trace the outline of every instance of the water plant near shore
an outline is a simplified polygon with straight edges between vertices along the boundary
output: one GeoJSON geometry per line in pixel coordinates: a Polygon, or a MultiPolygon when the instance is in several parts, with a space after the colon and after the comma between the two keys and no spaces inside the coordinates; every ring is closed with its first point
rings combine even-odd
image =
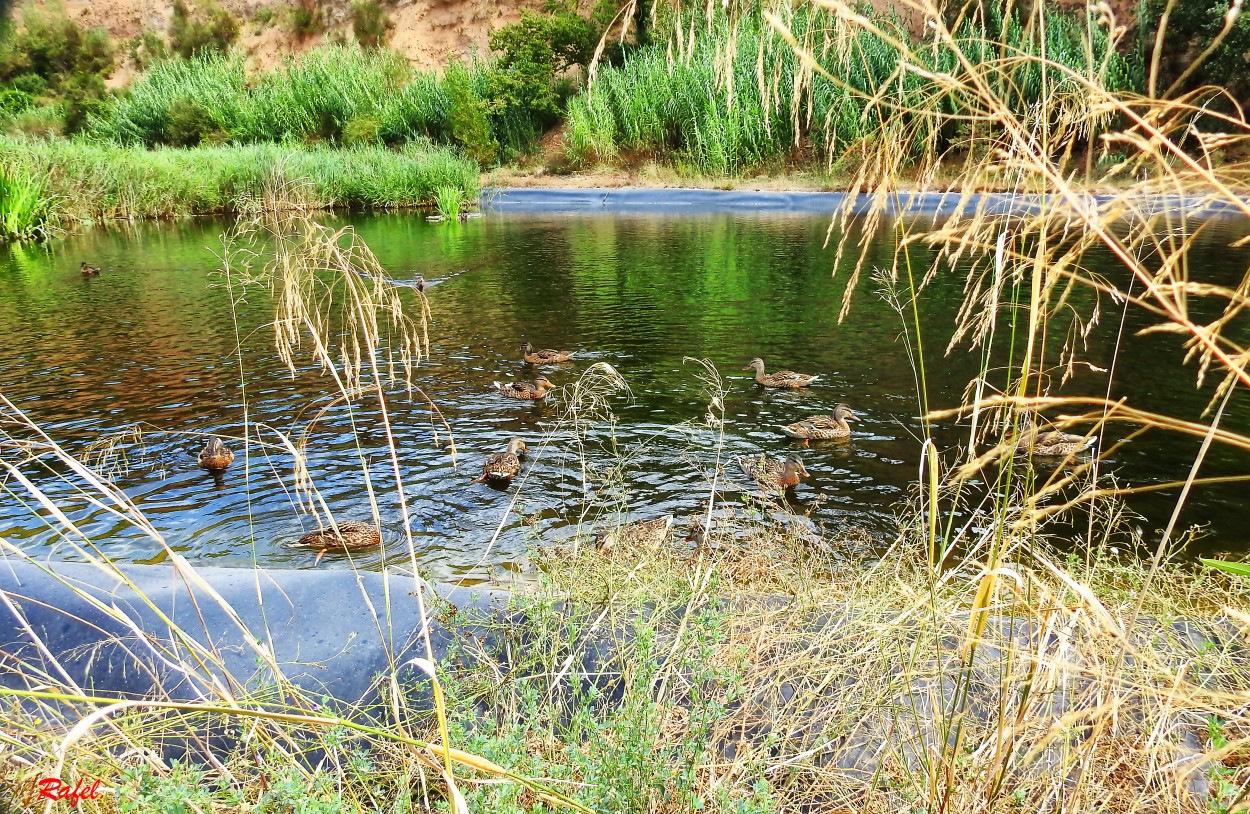
{"type": "Polygon", "coordinates": [[[264,145],[153,149],[59,141],[35,142],[0,137],[0,164],[45,179],[36,198],[43,223],[66,226],[81,222],[239,212],[262,195],[267,185],[283,181],[296,183],[303,207],[333,209],[383,209],[433,206],[438,188],[455,189],[465,200],[477,197],[479,186],[477,167],[445,148],[410,146],[400,150],[364,146],[348,149],[311,148],[264,145]]]}

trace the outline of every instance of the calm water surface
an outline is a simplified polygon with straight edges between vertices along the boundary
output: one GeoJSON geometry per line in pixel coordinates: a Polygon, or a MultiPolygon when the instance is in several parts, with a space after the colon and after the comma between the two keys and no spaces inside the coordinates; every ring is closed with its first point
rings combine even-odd
{"type": "MultiPolygon", "coordinates": [[[[885,540],[918,468],[919,409],[898,316],[862,280],[847,320],[837,321],[848,268],[833,276],[827,216],[770,215],[502,215],[459,224],[430,224],[415,216],[362,217],[352,221],[395,278],[443,280],[430,288],[432,356],[416,373],[416,383],[437,402],[455,434],[455,465],[423,401],[396,391],[391,401],[412,523],[424,565],[438,578],[478,578],[526,567],[526,546],[572,535],[590,505],[590,521],[623,499],[637,518],[695,513],[705,498],[715,436],[700,423],[708,404],[690,357],[710,357],[726,379],[727,456],[764,451],[780,456],[794,446],[775,427],[848,401],[861,417],[852,442],[803,452],[813,477],[797,490],[792,505],[830,531],[854,524],[885,540]],[[579,351],[575,363],[546,370],[556,385],[567,384],[596,360],[610,362],[627,378],[633,397],[614,400],[615,426],[594,429],[585,456],[598,479],[586,489],[576,448],[565,435],[534,456],[528,480],[510,511],[512,491],[471,484],[484,458],[516,434],[535,442],[558,421],[560,406],[509,401],[492,393],[491,381],[532,378],[515,351],[519,341],[579,351]],[[740,368],[755,355],[779,367],[823,375],[808,392],[763,391],[740,368]]],[[[309,432],[311,474],[339,519],[370,519],[364,469],[375,480],[391,557],[402,557],[400,509],[372,407],[332,404],[334,387],[312,367],[291,378],[272,351],[271,305],[257,293],[239,305],[243,377],[229,295],[217,270],[221,221],[92,232],[56,243],[49,252],[26,248],[0,252],[0,390],[74,454],[84,454],[92,443],[135,425],[143,426],[143,447],[128,446],[128,470],[114,476],[174,547],[207,564],[308,567],[312,557],[287,546],[317,524],[293,503],[291,459],[280,450],[258,451],[219,476],[196,468],[203,432],[241,438],[245,405],[264,442],[309,432]],[[106,269],[99,278],[80,278],[82,259],[106,269]]],[[[1199,391],[1175,336],[1134,337],[1113,360],[1120,308],[1106,299],[1083,358],[1115,375],[1083,368],[1057,393],[1123,396],[1133,406],[1197,420],[1211,395],[1211,382],[1199,391]]],[[[921,297],[932,405],[953,406],[979,366],[978,356],[961,349],[944,356],[964,278],[953,272],[940,276],[921,297]]],[[[20,469],[52,494],[100,549],[125,561],[159,561],[160,547],[115,516],[89,504],[40,465],[27,462],[20,469]]],[[[1142,485],[1184,479],[1199,443],[1153,432],[1122,447],[1108,464],[1122,485],[1142,485]]],[[[1181,519],[1206,526],[1200,552],[1247,552],[1246,485],[1198,488],[1181,519]]],[[[0,498],[0,536],[33,553],[74,556],[46,515],[31,508],[28,494],[10,477],[0,498]]],[[[1246,230],[1233,222],[1209,224],[1196,254],[1204,280],[1235,286],[1246,272],[1250,252],[1228,248],[1246,230]]],[[[1147,534],[1165,525],[1176,493],[1144,495],[1132,501],[1147,534]]],[[[1250,457],[1215,448],[1201,475],[1250,473],[1250,457]]],[[[1250,425],[1250,398],[1236,392],[1225,425],[1245,432],[1250,425]]],[[[870,250],[877,263],[888,266],[894,246],[882,242],[870,250]]],[[[1126,336],[1149,324],[1142,314],[1129,312],[1126,336]]],[[[1093,295],[1079,290],[1072,299],[1080,311],[1094,307],[1093,295]]],[[[962,428],[943,426],[937,438],[953,446],[962,428]]],[[[1115,276],[1115,265],[1090,258],[1091,268],[1115,276]]],[[[1244,322],[1229,329],[1244,344],[1250,333],[1244,322]]],[[[356,562],[376,568],[382,556],[370,553],[356,562]]],[[[329,557],[321,567],[342,567],[346,560],[329,557]]]]}

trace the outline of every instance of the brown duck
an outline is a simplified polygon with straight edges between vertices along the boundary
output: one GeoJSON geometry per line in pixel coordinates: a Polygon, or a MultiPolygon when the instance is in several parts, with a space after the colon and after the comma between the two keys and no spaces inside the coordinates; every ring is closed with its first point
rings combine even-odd
{"type": "Polygon", "coordinates": [[[219,438],[213,436],[200,453],[198,459],[200,466],[206,470],[215,471],[225,470],[234,460],[234,453],[221,442],[219,438]]]}
{"type": "Polygon", "coordinates": [[[762,454],[755,456],[744,456],[739,458],[739,463],[744,473],[765,489],[776,492],[783,492],[798,485],[802,476],[810,476],[803,464],[801,456],[796,453],[792,453],[783,460],[772,459],[762,454]]]}
{"type": "Polygon", "coordinates": [[[537,400],[545,398],[554,385],[544,378],[540,377],[534,382],[515,382],[504,384],[497,381],[493,383],[501,395],[513,398],[537,400]]]}
{"type": "Polygon", "coordinates": [[[1031,416],[1026,416],[1022,421],[1021,429],[1015,443],[1016,452],[1041,457],[1066,457],[1080,452],[1094,445],[1098,439],[1097,435],[1087,438],[1083,435],[1063,432],[1056,430],[1041,430],[1031,416]]]}
{"type": "Polygon", "coordinates": [[[755,358],[743,370],[755,369],[755,382],[766,387],[795,389],[808,386],[821,377],[818,375],[812,375],[802,374],[787,370],[778,371],[772,374],[765,374],[765,364],[761,358],[755,358]]]}
{"type": "Polygon", "coordinates": [[[100,267],[91,266],[84,261],[80,265],[80,271],[83,277],[97,276],[100,275],[101,271],[100,267]]]}
{"type": "Polygon", "coordinates": [[[314,561],[314,568],[328,551],[346,551],[380,546],[382,542],[380,531],[373,525],[357,521],[347,521],[307,534],[299,538],[297,545],[319,550],[314,561]]]}
{"type": "Polygon", "coordinates": [[[527,364],[540,365],[557,364],[567,362],[574,356],[574,352],[562,351],[547,349],[535,350],[529,342],[524,342],[518,347],[523,355],[523,359],[527,364]]]}
{"type": "Polygon", "coordinates": [[[655,545],[665,540],[669,533],[673,519],[670,514],[650,521],[636,521],[601,532],[596,537],[596,546],[599,552],[605,556],[609,556],[613,548],[618,544],[626,547],[655,545]]]}
{"type": "Polygon", "coordinates": [[[835,409],[833,415],[818,415],[781,427],[782,432],[791,437],[804,440],[805,444],[811,440],[842,440],[850,438],[851,430],[848,422],[856,420],[856,416],[846,404],[838,404],[835,409]]]}
{"type": "Polygon", "coordinates": [[[489,480],[500,481],[509,481],[520,471],[521,465],[519,453],[528,450],[525,442],[519,438],[512,438],[507,446],[506,451],[492,454],[483,464],[482,475],[473,482],[478,483],[489,480]]]}

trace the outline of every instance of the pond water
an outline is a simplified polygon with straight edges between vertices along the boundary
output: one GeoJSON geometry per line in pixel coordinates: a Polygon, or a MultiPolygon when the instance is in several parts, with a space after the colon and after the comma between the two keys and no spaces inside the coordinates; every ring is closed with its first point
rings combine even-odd
{"type": "MultiPolygon", "coordinates": [[[[589,500],[600,523],[622,497],[636,520],[671,513],[682,520],[705,504],[717,437],[700,423],[709,406],[691,356],[711,359],[726,379],[724,458],[762,451],[778,456],[798,447],[775,428],[846,401],[860,416],[852,442],[803,450],[811,477],[793,494],[792,507],[830,531],[855,525],[884,540],[919,468],[917,392],[897,316],[862,280],[847,319],[837,321],[848,270],[833,275],[828,216],[782,214],[542,215],[503,213],[464,223],[429,223],[416,215],[362,216],[351,220],[395,278],[442,280],[430,288],[432,357],[416,371],[416,383],[435,400],[454,432],[456,461],[442,445],[424,401],[396,390],[390,397],[412,523],[423,565],[436,577],[474,580],[526,567],[526,546],[574,534],[589,500]],[[567,385],[596,360],[613,364],[633,391],[612,401],[616,423],[593,430],[584,453],[593,471],[617,473],[586,496],[577,449],[562,435],[539,453],[537,441],[559,419],[561,407],[502,399],[490,382],[534,378],[515,350],[521,341],[579,352],[573,363],[545,371],[554,384],[567,385]],[[531,441],[531,470],[520,492],[472,483],[484,458],[516,434],[531,441]],[[764,391],[740,368],[757,355],[770,366],[822,374],[808,392],[764,391]]],[[[69,451],[80,455],[99,439],[140,424],[144,448],[130,447],[129,469],[113,475],[174,547],[198,562],[311,568],[311,555],[288,545],[317,524],[292,503],[291,458],[272,448],[217,475],[198,469],[195,456],[208,433],[219,433],[240,451],[245,401],[250,421],[295,436],[325,407],[310,433],[310,473],[339,519],[370,519],[360,448],[376,485],[390,558],[402,557],[400,514],[380,433],[366,404],[356,435],[350,406],[330,403],[335,391],[314,368],[290,377],[272,349],[271,308],[258,294],[239,306],[237,332],[243,339],[242,379],[229,293],[216,272],[222,221],[92,231],[40,249],[9,249],[0,254],[0,390],[69,451]],[[77,269],[82,260],[104,267],[101,277],[83,279],[77,269]]],[[[1091,334],[1084,358],[1116,376],[1082,367],[1057,393],[1123,396],[1135,407],[1197,420],[1211,395],[1211,382],[1199,391],[1176,337],[1162,334],[1133,338],[1112,358],[1120,308],[1104,298],[1101,324],[1091,334]]],[[[961,275],[945,272],[925,291],[921,303],[933,406],[954,406],[979,366],[976,352],[944,352],[964,283],[961,275]]],[[[142,533],[83,499],[34,463],[20,468],[50,493],[103,552],[125,561],[160,561],[161,549],[142,533]]],[[[1197,488],[1182,517],[1182,526],[1206,525],[1196,553],[1247,551],[1244,484],[1226,484],[1197,488]]],[[[1106,465],[1124,486],[1184,479],[1200,441],[1153,432],[1125,444],[1106,465]]],[[[73,551],[10,477],[0,498],[0,537],[36,554],[73,558],[73,551]]],[[[1247,230],[1233,221],[1212,223],[1201,235],[1195,257],[1207,281],[1235,285],[1246,272],[1250,254],[1228,246],[1247,230]]],[[[1162,491],[1133,498],[1147,535],[1165,525],[1177,492],[1162,491]]],[[[1250,457],[1215,448],[1201,474],[1209,477],[1250,472],[1250,457]]],[[[1236,393],[1225,426],[1250,427],[1250,398],[1236,393]]],[[[886,241],[870,248],[877,263],[888,264],[894,247],[886,241]]],[[[1126,337],[1149,323],[1141,313],[1129,311],[1126,337]]],[[[962,428],[937,427],[939,442],[955,444],[962,428]]],[[[379,567],[380,554],[357,556],[357,565],[379,567]]],[[[1092,295],[1076,292],[1076,307],[1092,307],[1092,295]]],[[[344,567],[346,559],[331,555],[319,567],[344,567]]],[[[1250,335],[1244,322],[1230,329],[1244,343],[1250,335]]]]}

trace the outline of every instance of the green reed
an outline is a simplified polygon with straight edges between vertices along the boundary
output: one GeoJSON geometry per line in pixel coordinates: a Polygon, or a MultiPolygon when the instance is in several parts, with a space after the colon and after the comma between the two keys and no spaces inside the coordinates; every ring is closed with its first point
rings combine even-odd
{"type": "MultiPolygon", "coordinates": [[[[981,112],[976,92],[964,81],[943,82],[921,75],[948,76],[959,73],[955,50],[946,45],[922,46],[893,19],[875,18],[881,32],[841,25],[832,12],[806,4],[797,9],[779,7],[771,12],[797,45],[838,81],[815,77],[794,46],[764,17],[761,5],[732,23],[720,15],[706,26],[699,15],[675,14],[668,39],[634,52],[619,66],[600,66],[592,86],[569,103],[567,144],[572,158],[583,162],[613,158],[622,151],[672,155],[704,172],[725,175],[809,155],[831,163],[861,142],[889,138],[909,161],[921,158],[936,138],[952,139],[964,120],[975,120],[981,112]],[[901,70],[903,55],[919,62],[919,70],[901,70]],[[697,32],[693,42],[677,30],[697,32]]],[[[1037,108],[1046,119],[1062,119],[1085,100],[1074,82],[1058,81],[1043,89],[1040,54],[1079,73],[1095,76],[1112,92],[1131,87],[1130,60],[1117,54],[1105,31],[1089,27],[1073,15],[1047,12],[1044,35],[1021,24],[1017,17],[996,14],[984,28],[962,27],[955,48],[978,56],[991,90],[1009,92],[1018,111],[1037,108]]]]}
{"type": "Polygon", "coordinates": [[[50,236],[52,229],[51,217],[52,201],[42,181],[16,166],[0,166],[0,241],[19,241],[45,239],[50,236]]]}
{"type": "Polygon", "coordinates": [[[479,188],[478,167],[445,148],[421,147],[414,143],[397,150],[368,146],[340,149],[265,144],[204,146],[191,149],[134,147],[61,141],[24,141],[0,138],[0,153],[35,176],[45,178],[42,195],[51,202],[49,217],[67,223],[122,218],[146,218],[236,212],[261,195],[266,186],[283,180],[298,187],[302,205],[317,208],[368,209],[432,206],[438,187],[453,187],[474,198],[479,188]]]}

